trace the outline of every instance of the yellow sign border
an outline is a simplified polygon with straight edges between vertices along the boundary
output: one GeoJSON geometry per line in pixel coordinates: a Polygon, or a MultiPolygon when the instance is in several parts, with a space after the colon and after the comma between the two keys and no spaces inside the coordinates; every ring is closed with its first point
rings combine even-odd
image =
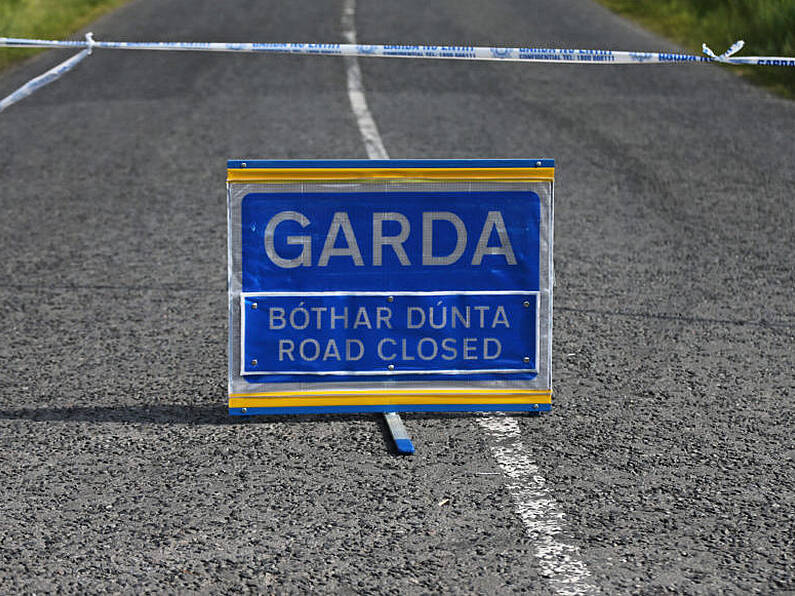
{"type": "Polygon", "coordinates": [[[231,168],[227,170],[227,183],[262,183],[316,181],[381,181],[385,180],[428,181],[480,180],[514,182],[541,181],[554,181],[554,168],[501,167],[503,168],[231,168]]]}
{"type": "Polygon", "coordinates": [[[430,390],[416,390],[377,392],[373,390],[361,391],[288,392],[276,393],[232,393],[229,398],[229,408],[238,408],[271,407],[275,408],[292,407],[314,407],[348,405],[470,405],[551,404],[552,390],[501,390],[486,389],[479,391],[469,389],[463,390],[430,390]]]}

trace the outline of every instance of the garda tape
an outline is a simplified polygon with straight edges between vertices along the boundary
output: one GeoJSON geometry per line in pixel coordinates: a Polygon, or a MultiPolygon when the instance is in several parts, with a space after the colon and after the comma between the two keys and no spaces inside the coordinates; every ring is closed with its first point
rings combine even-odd
{"type": "Polygon", "coordinates": [[[659,64],[708,63],[716,62],[737,65],[795,66],[795,57],[759,56],[735,56],[744,45],[744,41],[738,41],[722,54],[717,55],[704,44],[703,55],[692,55],[679,53],[550,48],[413,45],[379,45],[324,43],[256,43],[186,42],[137,42],[95,41],[89,32],[84,40],[68,41],[0,37],[0,47],[27,48],[84,49],[80,53],[33,80],[0,101],[1,111],[66,73],[95,49],[122,50],[222,52],[363,57],[466,60],[473,61],[493,61],[604,65],[613,64],[659,64]]]}
{"type": "Polygon", "coordinates": [[[35,48],[86,48],[124,50],[228,52],[255,53],[279,53],[305,55],[325,55],[396,58],[449,59],[484,61],[526,61],[548,63],[611,64],[691,63],[725,62],[731,64],[757,64],[783,66],[795,66],[795,57],[752,56],[746,57],[733,56],[745,43],[739,40],[726,52],[718,57],[704,45],[704,56],[677,53],[548,48],[411,45],[375,45],[320,43],[231,43],[209,42],[132,42],[96,41],[89,37],[85,40],[71,41],[43,40],[0,37],[0,47],[35,48]]]}
{"type": "Polygon", "coordinates": [[[48,84],[53,82],[71,70],[91,53],[91,49],[85,49],[39,76],[33,79],[6,97],[0,100],[0,112],[30,95],[40,88],[48,84]]]}

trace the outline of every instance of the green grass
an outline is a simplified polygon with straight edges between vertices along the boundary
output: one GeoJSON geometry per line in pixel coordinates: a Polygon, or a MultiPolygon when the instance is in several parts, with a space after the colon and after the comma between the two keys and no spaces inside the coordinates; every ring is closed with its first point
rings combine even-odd
{"type": "MultiPolygon", "coordinates": [[[[695,53],[701,54],[701,43],[705,42],[717,54],[722,54],[735,40],[744,39],[747,45],[738,55],[762,55],[795,56],[795,0],[599,0],[612,10],[636,20],[648,28],[666,36],[695,53]]],[[[764,66],[727,67],[790,98],[795,98],[795,68],[764,66]]]]}
{"type": "MultiPolygon", "coordinates": [[[[128,0],[0,0],[0,37],[19,37],[53,39],[62,39],[67,38],[103,14],[127,1],[128,0]]],[[[0,70],[41,50],[17,49],[0,48],[0,70]]]]}

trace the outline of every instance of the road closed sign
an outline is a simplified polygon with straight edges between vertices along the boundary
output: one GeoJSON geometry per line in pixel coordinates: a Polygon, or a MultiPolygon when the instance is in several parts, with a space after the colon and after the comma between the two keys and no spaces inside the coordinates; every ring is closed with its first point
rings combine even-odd
{"type": "Polygon", "coordinates": [[[229,320],[229,410],[234,415],[302,413],[431,411],[541,411],[550,409],[554,161],[508,159],[504,160],[370,160],[336,161],[233,160],[228,163],[229,320]]]}

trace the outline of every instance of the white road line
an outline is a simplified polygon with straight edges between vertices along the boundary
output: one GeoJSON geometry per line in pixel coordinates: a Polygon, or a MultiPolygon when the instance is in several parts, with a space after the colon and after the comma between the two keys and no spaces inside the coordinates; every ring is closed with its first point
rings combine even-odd
{"type": "MultiPolygon", "coordinates": [[[[349,55],[345,59],[349,99],[361,133],[369,159],[390,159],[384,146],[376,124],[368,108],[362,83],[361,71],[359,65],[358,57],[349,55]]],[[[356,0],[345,0],[342,18],[342,25],[343,35],[348,43],[356,44],[355,15],[356,0]]]]}
{"type": "MultiPolygon", "coordinates": [[[[588,580],[590,573],[580,556],[577,547],[562,541],[564,515],[546,487],[546,481],[540,474],[538,467],[528,455],[522,440],[518,422],[510,417],[490,416],[479,419],[480,424],[487,432],[492,441],[490,448],[495,459],[510,481],[507,486],[515,503],[515,509],[525,526],[527,535],[535,542],[535,554],[540,570],[555,592],[563,596],[574,596],[597,593],[596,589],[588,580]]],[[[355,55],[345,58],[349,99],[370,159],[389,159],[375,122],[367,106],[358,59],[355,55]]],[[[345,0],[343,9],[342,24],[344,36],[349,43],[356,44],[355,16],[356,0],[345,0]]]]}
{"type": "Polygon", "coordinates": [[[517,513],[524,523],[527,535],[533,540],[537,562],[542,573],[557,594],[572,596],[597,593],[596,589],[589,581],[590,573],[575,546],[562,541],[564,534],[563,523],[566,517],[552,496],[538,467],[530,457],[521,437],[520,427],[516,419],[510,417],[488,416],[479,419],[480,426],[486,430],[491,440],[490,448],[494,457],[509,480],[507,486],[513,499],[517,513]]]}

